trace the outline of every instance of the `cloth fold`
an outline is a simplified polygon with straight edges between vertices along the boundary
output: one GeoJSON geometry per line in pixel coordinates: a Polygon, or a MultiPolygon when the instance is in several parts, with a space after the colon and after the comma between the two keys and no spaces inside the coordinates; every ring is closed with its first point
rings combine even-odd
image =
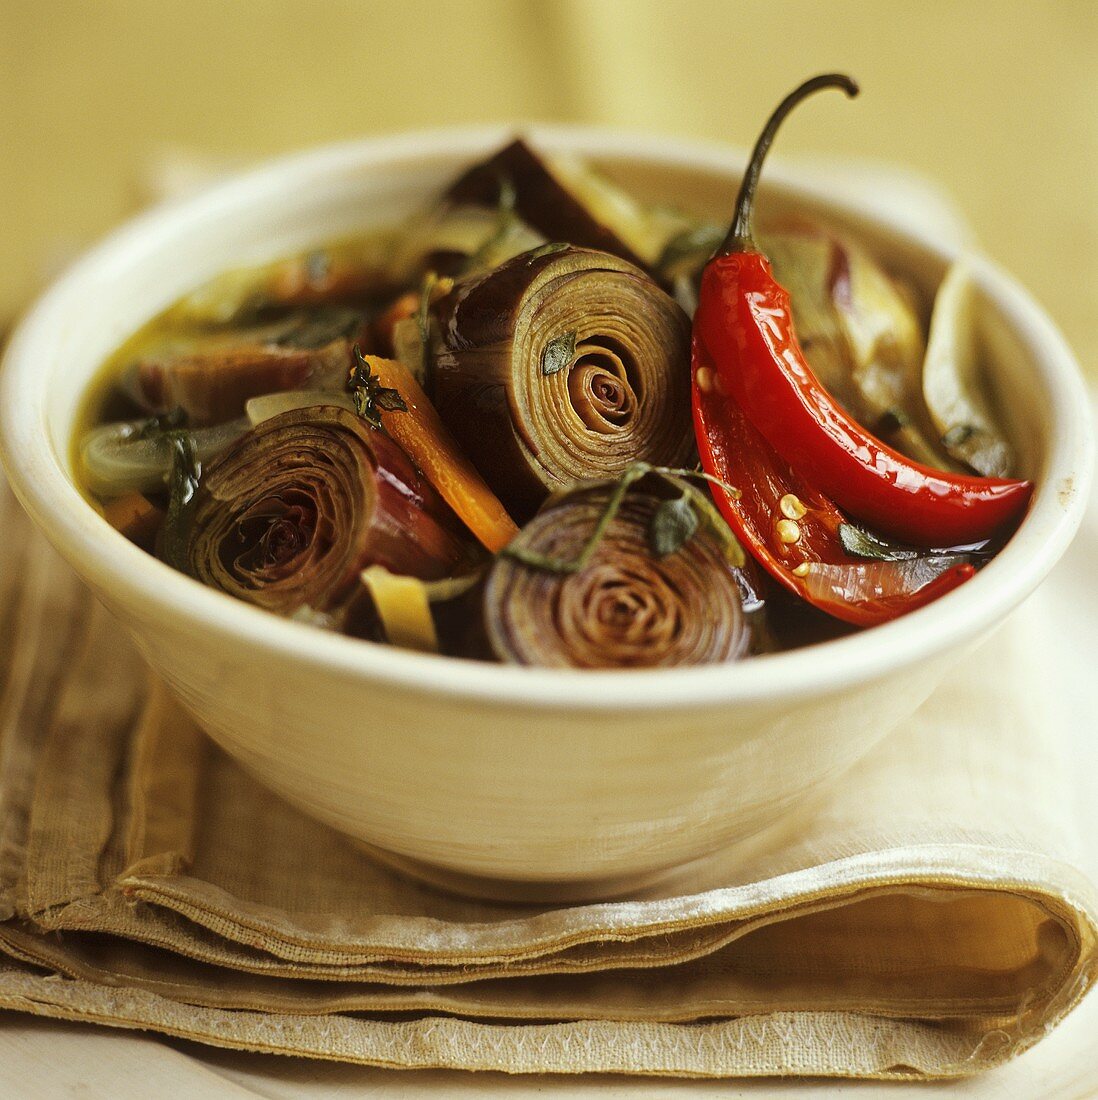
{"type": "Polygon", "coordinates": [[[541,1072],[599,1071],[714,1076],[796,1073],[886,1077],[952,1077],[995,1065],[1037,1041],[1087,990],[1098,967],[1098,891],[1081,868],[1080,843],[1059,751],[1061,730],[1036,647],[1042,608],[1031,604],[966,662],[916,716],[850,773],[767,833],[691,867],[641,897],[561,908],[504,905],[456,898],[404,877],[272,796],[203,736],[157,683],[149,684],[140,657],[106,614],[34,532],[0,487],[0,628],[8,642],[0,661],[0,1005],[41,1014],[151,1029],[217,1044],[380,1065],[541,1072]]]}

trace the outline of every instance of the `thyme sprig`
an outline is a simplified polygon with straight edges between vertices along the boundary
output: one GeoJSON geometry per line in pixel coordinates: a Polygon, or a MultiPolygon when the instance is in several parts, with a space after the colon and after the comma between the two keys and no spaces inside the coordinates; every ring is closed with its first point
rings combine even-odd
{"type": "MultiPolygon", "coordinates": [[[[630,488],[647,475],[656,475],[670,480],[697,478],[719,486],[738,499],[741,492],[723,480],[700,469],[684,469],[655,465],[639,460],[628,467],[617,482],[591,533],[576,556],[570,559],[541,554],[512,543],[499,553],[531,568],[560,575],[578,574],[589,566],[610,525],[617,515],[630,488]]],[[[649,530],[649,544],[658,558],[681,549],[697,530],[699,518],[695,510],[700,502],[684,492],[681,497],[663,503],[653,515],[649,530]],[[689,506],[694,522],[682,518],[681,509],[689,506]],[[664,510],[666,505],[674,505],[675,516],[664,510]]]]}
{"type": "Polygon", "coordinates": [[[382,386],[379,377],[373,373],[358,344],[353,347],[354,361],[350,369],[348,380],[348,388],[357,414],[375,429],[382,429],[382,411],[407,411],[407,404],[396,389],[382,386]]]}

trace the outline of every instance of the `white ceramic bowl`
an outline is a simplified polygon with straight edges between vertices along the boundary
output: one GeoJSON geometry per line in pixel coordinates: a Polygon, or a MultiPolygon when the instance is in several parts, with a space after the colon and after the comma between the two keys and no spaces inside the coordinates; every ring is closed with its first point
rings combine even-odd
{"type": "MultiPolygon", "coordinates": [[[[127,542],[88,506],[73,486],[68,447],[83,388],[105,357],[141,323],[197,284],[227,267],[270,259],[354,230],[394,222],[435,194],[459,169],[503,141],[506,132],[492,128],[365,141],[296,155],[134,220],[81,260],[41,299],[12,338],[0,380],[0,443],[13,488],[38,524],[135,638],[149,662],[214,739],[274,790],[320,819],[427,875],[476,891],[516,896],[598,897],[624,890],[759,830],[816,786],[841,774],[925,699],[948,667],[1035,588],[1061,555],[1079,523],[1092,461],[1087,404],[1073,357],[1049,319],[1014,281],[987,261],[976,264],[999,387],[1036,490],[1031,512],[1010,544],[973,581],[936,603],[894,623],[825,645],[724,666],[675,671],[579,673],[511,668],[420,655],[324,633],[247,606],[174,572],[127,542]]],[[[585,154],[636,192],[723,214],[729,211],[741,157],[718,148],[585,130],[533,127],[536,144],[585,154]]],[[[890,261],[932,288],[950,257],[947,249],[870,210],[787,185],[770,169],[764,205],[805,209],[859,230],[890,261]]]]}

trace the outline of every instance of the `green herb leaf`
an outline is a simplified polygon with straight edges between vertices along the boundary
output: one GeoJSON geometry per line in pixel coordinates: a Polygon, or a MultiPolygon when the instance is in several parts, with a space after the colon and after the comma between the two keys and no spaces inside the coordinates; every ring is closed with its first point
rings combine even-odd
{"type": "Polygon", "coordinates": [[[564,575],[582,572],[591,561],[609,526],[615,518],[630,487],[637,481],[654,470],[648,463],[636,462],[626,469],[613,490],[591,534],[577,556],[571,559],[545,556],[516,544],[521,541],[521,536],[506,546],[499,552],[501,556],[509,557],[531,567],[547,572],[564,575]]]}
{"type": "Polygon", "coordinates": [[[711,224],[703,224],[688,228],[670,239],[665,246],[657,262],[657,267],[660,272],[668,276],[675,276],[693,273],[703,266],[723,240],[726,231],[721,227],[711,224]]]}
{"type": "Polygon", "coordinates": [[[657,558],[667,557],[681,549],[695,534],[699,525],[699,520],[689,493],[680,497],[664,501],[656,509],[651,518],[648,534],[651,550],[657,558]]]}
{"type": "Polygon", "coordinates": [[[424,386],[428,386],[431,366],[430,325],[430,314],[431,300],[439,280],[437,274],[432,270],[425,274],[420,291],[420,300],[415,316],[420,343],[420,360],[417,380],[424,386]]]}
{"type": "Polygon", "coordinates": [[[554,338],[547,343],[543,351],[541,362],[541,368],[543,375],[548,376],[554,375],[569,365],[574,357],[577,338],[577,331],[573,330],[554,338]]]}
{"type": "Polygon", "coordinates": [[[355,362],[350,371],[347,387],[358,415],[377,430],[382,427],[381,411],[394,411],[407,412],[407,406],[397,389],[383,387],[378,377],[374,375],[362,354],[359,346],[355,345],[354,350],[355,362]]]}
{"type": "Polygon", "coordinates": [[[396,389],[380,387],[374,397],[374,404],[383,411],[407,411],[407,405],[396,389]]]}
{"type": "Polygon", "coordinates": [[[649,536],[653,551],[660,557],[660,548],[669,547],[669,553],[681,548],[696,531],[701,521],[709,524],[724,542],[726,557],[733,566],[742,567],[746,560],[741,546],[706,493],[684,483],[682,479],[697,478],[719,485],[737,499],[740,491],[703,471],[657,466],[638,460],[628,467],[615,485],[595,526],[578,555],[570,559],[547,556],[528,550],[521,545],[521,536],[499,551],[500,556],[509,557],[531,568],[560,575],[579,574],[590,564],[604,535],[618,512],[626,495],[632,486],[647,475],[657,475],[680,489],[682,496],[665,503],[687,508],[691,514],[689,519],[677,514],[673,520],[666,518],[660,521],[659,549],[655,541],[656,516],[651,522],[649,536]]]}
{"type": "Polygon", "coordinates": [[[555,254],[568,249],[571,246],[566,242],[549,242],[530,250],[525,254],[525,259],[528,264],[542,257],[555,254]]]}
{"type": "Polygon", "coordinates": [[[475,250],[466,259],[462,267],[462,273],[475,271],[485,266],[487,262],[508,237],[519,222],[516,215],[517,192],[510,178],[500,174],[496,224],[494,228],[475,250]]]}
{"type": "Polygon", "coordinates": [[[533,569],[558,575],[570,575],[580,573],[585,567],[582,554],[574,559],[566,559],[544,555],[512,543],[500,550],[500,556],[507,557],[533,569]]]}
{"type": "Polygon", "coordinates": [[[848,523],[841,523],[838,530],[840,541],[845,551],[852,556],[873,560],[890,561],[911,559],[918,556],[918,552],[908,548],[896,547],[886,543],[860,528],[848,523]]]}
{"type": "Polygon", "coordinates": [[[182,571],[187,572],[187,557],[186,552],[194,503],[202,472],[193,435],[185,431],[175,430],[166,433],[165,438],[170,449],[172,463],[169,481],[169,503],[161,533],[161,557],[169,564],[182,571]]]}

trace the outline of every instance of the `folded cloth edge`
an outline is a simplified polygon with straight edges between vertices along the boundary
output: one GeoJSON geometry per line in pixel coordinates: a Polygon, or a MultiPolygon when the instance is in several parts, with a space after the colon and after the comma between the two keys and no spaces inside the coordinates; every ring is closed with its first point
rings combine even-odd
{"type": "MultiPolygon", "coordinates": [[[[155,1031],[227,1048],[340,1061],[383,1068],[492,1070],[514,1074],[540,1073],[561,1074],[607,1073],[708,1078],[786,1075],[883,1079],[946,1079],[967,1076],[1005,1062],[1036,1042],[1039,1034],[1020,1041],[997,1027],[972,1035],[943,1030],[931,1024],[844,1013],[779,1013],[692,1024],[585,1021],[543,1024],[494,1024],[437,1015],[402,1021],[364,1020],[348,1016],[289,1016],[238,1010],[228,1011],[183,1005],[152,993],[16,971],[0,963],[0,1006],[55,1018],[155,1031]]],[[[1086,989],[1079,988],[1062,1010],[1067,1012],[1086,989]]]]}

